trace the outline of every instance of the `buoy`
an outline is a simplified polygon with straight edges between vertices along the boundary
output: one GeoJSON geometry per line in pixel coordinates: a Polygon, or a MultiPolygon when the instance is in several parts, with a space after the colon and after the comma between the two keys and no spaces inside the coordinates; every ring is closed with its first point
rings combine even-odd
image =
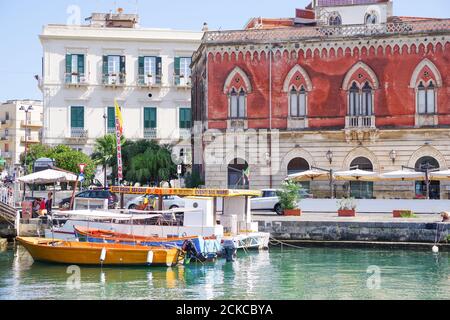
{"type": "Polygon", "coordinates": [[[103,248],[101,252],[100,261],[103,262],[105,261],[106,257],[106,248],[103,248]]]}
{"type": "Polygon", "coordinates": [[[434,245],[432,249],[433,253],[438,253],[439,251],[439,247],[435,245],[435,247],[434,245]]]}
{"type": "Polygon", "coordinates": [[[153,261],[153,251],[149,251],[147,257],[147,264],[151,265],[153,261]]]}

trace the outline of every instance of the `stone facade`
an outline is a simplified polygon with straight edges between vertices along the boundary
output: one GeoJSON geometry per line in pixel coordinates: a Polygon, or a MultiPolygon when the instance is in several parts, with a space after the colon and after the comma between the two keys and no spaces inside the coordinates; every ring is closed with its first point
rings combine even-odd
{"type": "MultiPolygon", "coordinates": [[[[201,139],[194,140],[194,162],[210,187],[226,187],[230,185],[229,168],[234,159],[242,159],[243,165],[238,170],[249,168],[250,175],[246,177],[250,188],[278,187],[293,168],[291,161],[299,158],[310,166],[338,170],[348,170],[358,159],[363,158],[371,163],[371,170],[378,172],[400,170],[403,166],[416,167],[426,159],[441,169],[447,169],[450,161],[450,112],[448,67],[450,58],[450,21],[433,19],[419,21],[389,17],[388,22],[376,25],[300,26],[255,30],[208,32],[193,59],[193,118],[206,129],[201,139]],[[304,111],[300,114],[292,115],[292,92],[304,95],[304,111]],[[428,105],[433,105],[434,110],[422,113],[423,102],[419,102],[422,86],[433,88],[427,93],[428,105]],[[252,135],[266,131],[270,132],[267,144],[261,149],[261,138],[255,143],[251,143],[252,135]],[[352,89],[358,98],[357,107],[366,110],[358,114],[353,113],[352,89]],[[217,135],[226,142],[217,144],[217,135]],[[241,138],[241,142],[236,148],[232,144],[241,138]],[[208,161],[212,153],[217,161],[208,161]],[[326,155],[332,151],[331,163],[326,155]],[[234,111],[244,105],[243,110],[234,111]]],[[[370,195],[377,198],[412,197],[416,195],[415,182],[391,182],[387,183],[374,183],[370,195]]],[[[316,197],[329,195],[328,182],[313,181],[309,186],[316,197]]],[[[435,189],[435,197],[447,198],[450,188],[449,183],[441,182],[439,188],[435,189]]],[[[346,183],[337,183],[336,195],[347,194],[346,183]]]]}

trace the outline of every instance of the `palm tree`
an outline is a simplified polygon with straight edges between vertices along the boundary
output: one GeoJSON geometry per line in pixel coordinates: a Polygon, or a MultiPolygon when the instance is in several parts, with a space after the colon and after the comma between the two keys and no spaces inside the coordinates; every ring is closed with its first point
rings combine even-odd
{"type": "MultiPolygon", "coordinates": [[[[117,150],[117,145],[116,147],[117,142],[116,137],[113,133],[97,139],[95,143],[94,151],[91,157],[97,165],[101,165],[103,166],[105,186],[107,185],[107,167],[116,165],[117,150]]],[[[122,137],[121,144],[123,145],[125,139],[122,137]]]]}

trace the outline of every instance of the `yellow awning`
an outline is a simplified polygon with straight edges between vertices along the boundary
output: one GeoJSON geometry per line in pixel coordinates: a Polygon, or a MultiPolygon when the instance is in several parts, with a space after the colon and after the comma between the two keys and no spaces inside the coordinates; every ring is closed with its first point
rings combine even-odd
{"type": "Polygon", "coordinates": [[[110,191],[114,193],[123,194],[146,195],[144,194],[160,195],[164,196],[169,195],[175,195],[187,197],[187,196],[208,197],[231,197],[248,196],[250,197],[257,196],[257,197],[262,195],[262,191],[252,190],[243,190],[221,189],[193,189],[171,188],[162,188],[140,187],[111,187],[110,191]]]}

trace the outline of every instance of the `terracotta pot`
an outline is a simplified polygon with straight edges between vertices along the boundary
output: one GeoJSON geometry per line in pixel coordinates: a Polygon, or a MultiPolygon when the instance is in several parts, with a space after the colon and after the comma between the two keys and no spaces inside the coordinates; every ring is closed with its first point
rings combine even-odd
{"type": "Polygon", "coordinates": [[[284,210],[283,213],[284,216],[301,216],[301,212],[302,213],[300,209],[295,209],[291,210],[284,210]]]}
{"type": "Polygon", "coordinates": [[[356,215],[356,211],[354,210],[338,210],[338,216],[341,217],[355,217],[356,215]]]}
{"type": "Polygon", "coordinates": [[[393,217],[396,218],[401,218],[401,215],[402,211],[400,210],[394,210],[393,213],[393,217]]]}

